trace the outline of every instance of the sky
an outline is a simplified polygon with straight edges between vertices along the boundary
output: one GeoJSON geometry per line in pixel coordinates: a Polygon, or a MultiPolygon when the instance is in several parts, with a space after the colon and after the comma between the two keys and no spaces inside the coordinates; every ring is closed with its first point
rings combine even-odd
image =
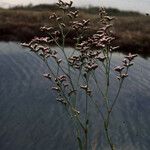
{"type": "MultiPolygon", "coordinates": [[[[103,6],[107,7],[118,8],[122,10],[127,10],[138,11],[144,13],[150,13],[150,0],[73,0],[74,4],[74,6],[81,7],[87,6],[85,7],[92,6],[103,6]]],[[[17,5],[27,5],[31,3],[34,5],[39,4],[45,4],[43,3],[50,4],[55,3],[59,0],[0,0],[0,6],[3,7],[7,7],[17,5]]],[[[66,1],[71,1],[69,0],[63,0],[66,1]]]]}

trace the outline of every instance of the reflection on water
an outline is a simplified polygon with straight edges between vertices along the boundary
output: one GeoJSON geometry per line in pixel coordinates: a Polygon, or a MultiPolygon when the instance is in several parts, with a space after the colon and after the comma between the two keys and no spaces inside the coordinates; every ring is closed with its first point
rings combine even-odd
{"type": "MultiPolygon", "coordinates": [[[[67,116],[63,111],[60,105],[55,101],[54,94],[51,92],[49,83],[42,77],[42,73],[46,72],[46,68],[42,62],[34,54],[22,49],[20,45],[15,43],[0,43],[0,130],[0,150],[73,150],[77,150],[76,146],[74,146],[74,142],[72,130],[72,125],[67,116]]],[[[150,144],[150,132],[149,128],[150,124],[150,82],[150,59],[145,60],[139,56],[135,61],[135,66],[131,69],[129,77],[124,84],[118,103],[115,108],[112,117],[112,129],[113,140],[119,150],[149,150],[150,144]]],[[[98,117],[96,117],[96,112],[91,115],[96,119],[91,128],[94,128],[91,137],[98,150],[105,147],[106,150],[103,134],[102,136],[101,125],[98,117]]],[[[112,67],[116,64],[120,64],[121,58],[123,54],[116,53],[113,58],[112,67]]],[[[115,93],[117,86],[114,81],[114,83],[112,86],[114,90],[111,93],[112,97],[115,93]]]]}

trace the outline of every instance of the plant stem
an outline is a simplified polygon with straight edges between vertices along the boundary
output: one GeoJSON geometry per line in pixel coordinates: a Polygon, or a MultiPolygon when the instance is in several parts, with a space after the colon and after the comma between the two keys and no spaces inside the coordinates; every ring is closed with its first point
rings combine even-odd
{"type": "Polygon", "coordinates": [[[108,142],[111,149],[111,150],[115,150],[115,149],[111,141],[111,139],[109,135],[108,126],[107,122],[108,121],[104,122],[104,125],[106,137],[108,142]]]}

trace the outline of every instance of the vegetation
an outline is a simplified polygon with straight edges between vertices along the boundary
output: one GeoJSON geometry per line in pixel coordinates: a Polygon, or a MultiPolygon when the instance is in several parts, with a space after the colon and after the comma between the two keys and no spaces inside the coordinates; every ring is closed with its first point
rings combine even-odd
{"type": "MultiPolygon", "coordinates": [[[[32,39],[35,35],[37,36],[41,36],[41,32],[39,30],[40,26],[45,25],[50,25],[54,26],[53,22],[48,23],[50,22],[47,19],[53,12],[54,11],[60,14],[61,12],[57,7],[56,5],[40,5],[34,6],[30,5],[26,7],[18,6],[13,8],[7,9],[0,9],[0,40],[3,41],[27,41],[32,39]]],[[[108,14],[112,16],[117,16],[116,20],[114,20],[115,28],[115,35],[118,40],[117,43],[119,44],[120,48],[119,50],[126,51],[133,51],[137,53],[150,53],[150,17],[136,12],[128,12],[120,11],[116,9],[107,9],[108,14]]],[[[96,31],[99,26],[97,23],[97,17],[98,17],[96,13],[99,9],[96,7],[89,7],[88,9],[84,8],[80,8],[80,12],[81,12],[79,17],[78,20],[82,20],[82,18],[88,18],[91,20],[91,24],[92,28],[89,31],[89,35],[94,33],[96,31]]],[[[67,39],[67,44],[70,45],[72,44],[70,40],[69,41],[70,38],[67,39]]],[[[73,30],[70,36],[75,34],[73,30]]]]}
{"type": "MultiPolygon", "coordinates": [[[[100,123],[105,134],[107,143],[106,149],[116,150],[117,143],[113,143],[114,134],[111,134],[111,115],[116,104],[124,81],[128,76],[128,72],[133,63],[133,59],[138,55],[129,53],[123,60],[120,66],[117,66],[112,69],[111,63],[112,53],[117,47],[112,46],[115,39],[113,32],[113,17],[108,16],[104,8],[99,11],[99,15],[92,15],[82,12],[80,14],[78,10],[72,9],[72,1],[69,3],[64,3],[63,1],[59,0],[58,6],[61,10],[51,14],[46,24],[40,28],[43,35],[42,37],[35,37],[28,43],[22,43],[23,46],[27,47],[43,61],[47,67],[49,71],[43,74],[44,77],[52,83],[52,89],[55,93],[57,102],[62,105],[62,106],[67,113],[74,127],[75,137],[78,144],[78,149],[82,150],[101,149],[98,147],[94,147],[89,135],[92,131],[90,127],[95,119],[95,117],[90,117],[91,111],[91,107],[93,107],[92,111],[97,110],[97,114],[101,119],[100,123]],[[118,88],[114,97],[109,96],[112,84],[111,80],[112,70],[116,75],[115,81],[118,88]],[[75,49],[69,51],[65,49],[67,37],[71,39],[70,42],[75,49]],[[59,50],[57,50],[50,44],[55,44],[59,50]],[[103,77],[104,82],[100,81],[100,76],[103,77]],[[94,24],[100,25],[95,27],[94,24]]],[[[97,140],[101,143],[100,139],[97,140]]]]}
{"type": "MultiPolygon", "coordinates": [[[[34,6],[31,4],[27,5],[29,6],[16,6],[9,9],[14,10],[25,10],[30,11],[28,10],[35,11],[48,11],[50,10],[57,11],[58,9],[57,5],[54,5],[42,4],[34,6]]],[[[124,16],[136,16],[140,15],[139,16],[143,14],[138,13],[140,12],[128,11],[122,11],[115,8],[108,8],[105,10],[109,13],[110,17],[111,15],[124,16]]],[[[83,11],[86,13],[95,14],[97,14],[98,10],[99,12],[99,7],[88,6],[90,7],[86,8],[82,8],[84,7],[78,8],[78,10],[83,11]]]]}

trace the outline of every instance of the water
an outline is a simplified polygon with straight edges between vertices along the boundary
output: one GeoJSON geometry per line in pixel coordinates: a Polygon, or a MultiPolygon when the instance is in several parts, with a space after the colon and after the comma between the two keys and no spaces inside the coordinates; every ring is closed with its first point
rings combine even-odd
{"type": "MultiPolygon", "coordinates": [[[[54,93],[51,92],[50,84],[41,75],[47,71],[47,69],[40,59],[26,49],[24,49],[17,43],[1,43],[0,44],[0,130],[0,150],[73,150],[77,149],[74,139],[72,124],[60,105],[56,102],[54,93]]],[[[149,150],[150,144],[150,132],[149,128],[150,124],[150,81],[150,58],[145,59],[139,56],[135,61],[134,67],[130,70],[128,79],[125,82],[119,98],[119,100],[114,110],[112,117],[112,129],[111,133],[113,136],[113,140],[118,150],[149,150]]],[[[91,115],[96,120],[91,128],[94,129],[91,135],[92,139],[98,150],[101,148],[106,149],[105,145],[104,138],[101,134],[101,124],[95,116],[96,112],[91,115]]],[[[117,53],[113,56],[112,66],[120,64],[121,58],[125,55],[117,53]]],[[[113,96],[117,87],[114,80],[112,86],[114,90],[110,93],[113,96]]],[[[115,76],[112,73],[112,78],[115,76]]]]}

